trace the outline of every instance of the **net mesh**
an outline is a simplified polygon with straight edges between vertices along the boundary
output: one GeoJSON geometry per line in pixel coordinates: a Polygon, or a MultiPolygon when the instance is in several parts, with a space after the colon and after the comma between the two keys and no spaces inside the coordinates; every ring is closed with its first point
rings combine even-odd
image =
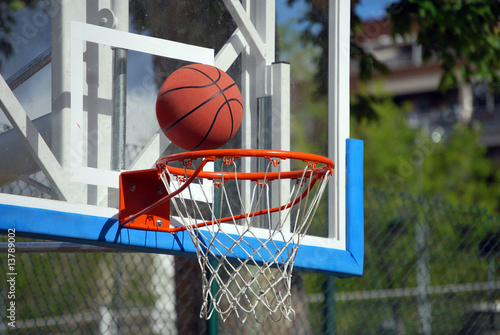
{"type": "MultiPolygon", "coordinates": [[[[220,164],[221,171],[233,172],[236,177],[230,180],[224,180],[224,172],[221,180],[213,180],[213,186],[207,191],[202,185],[203,180],[198,180],[190,184],[187,189],[171,200],[171,205],[177,217],[171,219],[184,227],[193,241],[202,273],[203,301],[200,317],[209,319],[216,311],[224,322],[234,312],[242,323],[250,316],[263,323],[270,316],[275,322],[285,318],[293,322],[295,313],[291,305],[291,280],[294,261],[301,240],[307,231],[330,177],[330,170],[321,176],[313,174],[314,164],[307,163],[301,176],[293,180],[281,178],[281,166],[276,160],[269,159],[262,180],[238,180],[238,171],[237,160],[230,159],[220,164]],[[273,170],[278,170],[278,178],[270,180],[266,177],[273,170]],[[201,193],[203,201],[193,201],[196,192],[201,193]],[[287,194],[282,194],[283,188],[287,194]],[[274,208],[274,212],[267,209],[274,208]]],[[[159,173],[168,192],[172,193],[186,182],[188,174],[186,168],[190,163],[184,165],[185,176],[174,174],[166,167],[159,173]]]]}

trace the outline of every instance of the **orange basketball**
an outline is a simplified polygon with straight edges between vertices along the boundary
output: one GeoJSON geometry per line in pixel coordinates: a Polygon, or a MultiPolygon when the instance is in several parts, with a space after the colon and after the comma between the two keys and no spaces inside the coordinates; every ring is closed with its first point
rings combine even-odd
{"type": "Polygon", "coordinates": [[[225,72],[215,67],[201,64],[195,64],[182,67],[171,74],[162,85],[157,96],[156,109],[157,118],[162,131],[173,143],[186,150],[196,150],[215,149],[221,147],[233,137],[240,126],[243,114],[243,106],[241,93],[232,78],[225,72]]]}

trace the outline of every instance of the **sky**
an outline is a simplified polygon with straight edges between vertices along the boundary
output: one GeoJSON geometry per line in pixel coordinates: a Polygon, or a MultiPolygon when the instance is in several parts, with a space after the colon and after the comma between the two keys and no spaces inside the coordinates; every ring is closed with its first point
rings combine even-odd
{"type": "Polygon", "coordinates": [[[379,19],[385,15],[385,9],[392,3],[397,1],[395,0],[361,0],[357,7],[355,9],[356,13],[359,15],[362,20],[368,20],[379,19]]]}
{"type": "MultiPolygon", "coordinates": [[[[358,5],[356,6],[355,11],[362,20],[368,20],[379,19],[384,16],[386,7],[397,0],[360,0],[358,5]]],[[[309,5],[303,0],[296,1],[292,7],[287,6],[288,0],[277,0],[276,4],[277,8],[277,23],[279,24],[292,22],[303,16],[301,14],[307,11],[309,5]]],[[[300,26],[298,26],[299,30],[300,26]]]]}

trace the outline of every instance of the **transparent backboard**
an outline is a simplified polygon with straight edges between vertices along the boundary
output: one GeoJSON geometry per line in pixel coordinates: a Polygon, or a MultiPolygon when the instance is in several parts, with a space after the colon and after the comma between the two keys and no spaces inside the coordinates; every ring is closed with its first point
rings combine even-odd
{"type": "MultiPolygon", "coordinates": [[[[289,8],[286,1],[246,1],[226,0],[205,2],[193,1],[171,2],[167,5],[152,1],[115,1],[109,6],[98,5],[96,1],[42,1],[12,12],[11,32],[4,31],[1,38],[12,48],[1,55],[0,100],[0,152],[3,159],[0,163],[0,233],[15,229],[18,236],[58,240],[151,252],[194,256],[193,244],[185,233],[171,233],[122,228],[118,224],[119,172],[153,168],[158,157],[183,150],[174,145],[161,133],[156,119],[155,106],[158,88],[168,75],[183,65],[194,63],[213,65],[229,73],[239,86],[244,102],[244,114],[240,132],[223,148],[246,148],[303,151],[329,156],[336,164],[321,211],[300,247],[295,263],[296,268],[345,276],[363,274],[363,143],[349,138],[349,1],[332,1],[323,9],[329,14],[327,98],[324,104],[325,122],[322,130],[329,137],[327,142],[304,146],[300,139],[316,131],[316,124],[298,129],[300,106],[308,106],[304,92],[304,77],[311,77],[311,63],[318,54],[317,45],[302,45],[298,37],[304,28],[299,19],[283,14],[290,13],[300,18],[301,6],[289,8]],[[300,55],[294,43],[307,51],[300,55]]],[[[249,161],[240,166],[244,172],[260,169],[249,161]]],[[[201,187],[214,187],[210,182],[201,187]]]]}

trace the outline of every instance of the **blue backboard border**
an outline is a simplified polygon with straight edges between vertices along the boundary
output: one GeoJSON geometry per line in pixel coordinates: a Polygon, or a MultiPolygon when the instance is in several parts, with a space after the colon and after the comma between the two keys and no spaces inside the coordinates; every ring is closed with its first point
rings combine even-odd
{"type": "MultiPolygon", "coordinates": [[[[81,205],[81,212],[64,209],[68,206],[73,209],[79,206],[51,200],[23,197],[3,194],[0,200],[0,234],[7,234],[9,229],[15,229],[16,235],[32,238],[54,240],[126,249],[139,252],[162,253],[195,257],[195,248],[187,232],[170,233],[138,230],[119,227],[117,214],[110,216],[100,216],[96,206],[96,213],[90,216],[87,205],[81,205]],[[57,204],[59,210],[47,208],[48,203],[57,204]],[[22,200],[22,204],[17,205],[15,200],[22,200]],[[31,204],[25,205],[28,198],[31,204]],[[3,201],[7,196],[10,201],[3,201]]],[[[363,141],[354,139],[347,139],[347,185],[346,189],[347,217],[347,250],[327,249],[313,246],[301,245],[294,263],[294,269],[310,272],[330,274],[340,277],[361,276],[363,272],[364,252],[364,216],[363,193],[363,141]]]]}

